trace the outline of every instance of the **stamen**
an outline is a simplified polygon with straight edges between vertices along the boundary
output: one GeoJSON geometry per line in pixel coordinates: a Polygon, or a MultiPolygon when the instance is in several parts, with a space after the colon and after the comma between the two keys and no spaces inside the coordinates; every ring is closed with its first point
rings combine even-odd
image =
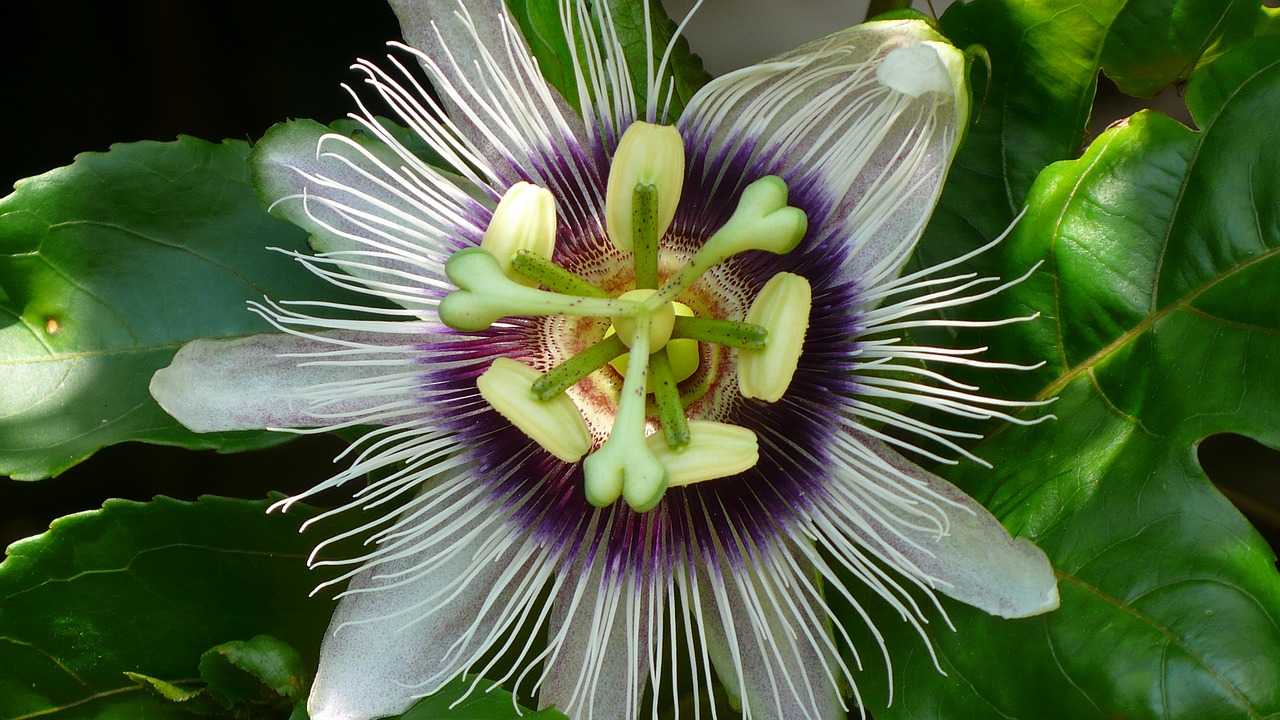
{"type": "Polygon", "coordinates": [[[475,331],[484,329],[502,317],[564,314],[578,316],[626,318],[635,315],[641,304],[628,300],[575,296],[538,290],[519,284],[506,276],[496,258],[482,248],[467,248],[457,252],[446,262],[446,274],[460,289],[451,293],[441,301],[438,312],[442,322],[456,330],[475,331]]]}
{"type": "Polygon", "coordinates": [[[527,183],[516,183],[499,203],[481,246],[457,251],[446,262],[446,275],[458,288],[438,304],[441,321],[459,331],[480,331],[503,317],[554,315],[608,317],[613,324],[606,338],[540,376],[533,368],[502,357],[476,381],[482,397],[510,422],[560,460],[583,463],[585,495],[595,507],[608,507],[622,497],[636,512],[649,512],[660,502],[672,478],[685,485],[744,472],[758,463],[758,441],[749,429],[706,421],[687,420],[677,384],[698,370],[701,341],[740,349],[739,382],[744,395],[774,401],[781,397],[795,371],[808,320],[811,292],[805,279],[783,272],[766,284],[744,323],[694,317],[691,309],[673,300],[708,270],[741,251],[762,250],[778,254],[790,253],[807,232],[807,216],[787,203],[788,187],[782,179],[771,175],[747,185],[732,216],[662,288],[658,288],[659,243],[671,224],[684,180],[683,142],[675,129],[637,121],[623,134],[611,167],[605,209],[609,234],[617,247],[634,253],[636,288],[616,298],[552,262],[555,238],[555,203],[548,191],[527,183]],[[593,453],[591,432],[573,400],[564,391],[607,363],[613,363],[625,377],[609,438],[593,453]],[[647,393],[652,392],[663,432],[647,438],[647,393]]]}
{"type": "Polygon", "coordinates": [[[555,200],[549,190],[524,182],[518,182],[508,189],[495,210],[479,246],[496,258],[503,272],[509,279],[526,286],[535,287],[537,282],[513,270],[513,261],[518,253],[524,252],[549,260],[554,253],[556,217],[555,200]]]}
{"type": "Polygon", "coordinates": [[[708,270],[736,254],[750,250],[762,250],[778,254],[786,254],[797,246],[807,230],[807,217],[802,210],[787,205],[788,188],[785,182],[777,176],[766,176],[750,184],[743,192],[737,207],[728,222],[709,238],[688,263],[644,304],[651,309],[672,299],[689,287],[708,270]]]}
{"type": "Polygon", "coordinates": [[[685,161],[683,140],[676,128],[635,121],[624,131],[614,155],[607,184],[605,206],[606,226],[610,239],[617,248],[626,251],[633,250],[635,233],[633,204],[637,187],[652,184],[656,197],[655,234],[659,239],[666,233],[672,221],[682,191],[685,161]]]}
{"type": "Polygon", "coordinates": [[[557,458],[566,462],[578,462],[591,448],[593,443],[589,430],[577,407],[569,397],[563,394],[547,399],[539,398],[531,388],[540,375],[536,370],[509,358],[498,358],[477,380],[477,386],[482,397],[507,420],[557,458]]]}
{"type": "Polygon", "coordinates": [[[741,473],[755,466],[759,460],[757,436],[750,429],[718,422],[694,420],[689,423],[690,443],[680,448],[672,447],[656,434],[649,437],[647,441],[650,450],[668,471],[668,487],[684,486],[741,473]]]}
{"type": "Polygon", "coordinates": [[[528,251],[520,250],[512,260],[512,267],[516,272],[553,292],[587,297],[602,298],[612,297],[608,292],[595,286],[551,261],[528,251]]]}
{"type": "MultiPolygon", "coordinates": [[[[678,315],[674,324],[669,345],[674,345],[677,339],[689,339],[724,346],[748,349],[761,349],[765,347],[768,333],[764,328],[752,324],[709,318],[685,317],[678,315]]],[[[681,306],[677,303],[677,312],[681,306]]]]}
{"type": "Polygon", "coordinates": [[[812,292],[809,282],[803,277],[790,273],[779,273],[769,280],[752,304],[747,316],[748,323],[764,327],[768,333],[768,340],[763,350],[739,350],[738,371],[739,389],[744,396],[776,403],[784,394],[796,371],[809,321],[812,302],[812,292]]]}
{"type": "Polygon", "coordinates": [[[541,399],[547,400],[564,391],[615,358],[626,353],[627,349],[621,338],[615,334],[607,337],[584,351],[560,364],[537,379],[532,385],[533,392],[541,399]]]}
{"type": "Polygon", "coordinates": [[[641,312],[635,319],[635,327],[630,346],[633,355],[644,359],[634,364],[624,382],[611,434],[604,445],[584,460],[585,491],[588,501],[596,507],[608,507],[621,495],[636,512],[646,512],[657,505],[667,487],[667,471],[645,442],[645,389],[648,373],[649,341],[649,315],[641,312]]]}

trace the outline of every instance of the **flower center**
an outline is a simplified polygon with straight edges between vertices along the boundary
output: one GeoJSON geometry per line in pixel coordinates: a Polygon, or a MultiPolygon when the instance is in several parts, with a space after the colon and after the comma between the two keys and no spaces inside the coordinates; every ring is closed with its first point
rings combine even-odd
{"type": "Polygon", "coordinates": [[[602,339],[544,373],[508,358],[499,358],[476,381],[482,397],[503,417],[561,461],[583,463],[586,497],[596,507],[610,506],[621,497],[638,513],[655,508],[668,488],[734,475],[752,468],[758,460],[757,440],[752,430],[724,423],[688,418],[678,385],[698,372],[701,343],[736,348],[738,387],[744,397],[774,402],[782,397],[797,367],[811,306],[809,282],[791,273],[778,273],[764,285],[743,322],[699,316],[676,299],[711,269],[738,253],[756,249],[783,255],[796,247],[808,227],[804,212],[787,204],[787,185],[772,175],[747,185],[732,216],[684,264],[663,279],[659,271],[659,248],[674,218],[684,179],[684,143],[675,128],[636,122],[623,134],[613,160],[606,191],[605,218],[610,243],[634,257],[634,288],[615,296],[551,261],[555,246],[555,201],[548,190],[519,182],[499,202],[480,246],[455,253],[446,264],[447,277],[459,287],[439,304],[441,322],[459,331],[482,331],[503,316],[574,316],[607,320],[611,325],[602,339]],[[607,438],[598,447],[578,405],[566,391],[609,363],[623,378],[607,438]]]}
{"type": "MultiPolygon", "coordinates": [[[[667,304],[671,310],[669,321],[664,312],[661,322],[656,321],[650,330],[650,353],[665,349],[671,368],[674,381],[680,383],[694,375],[700,364],[698,340],[690,338],[672,338],[671,334],[675,328],[677,318],[694,318],[696,313],[688,306],[679,302],[672,301],[667,304]]],[[[616,333],[625,345],[634,332],[634,324],[630,318],[616,318],[604,336],[607,338],[616,333]]],[[[609,361],[611,366],[625,379],[630,361],[629,351],[609,361]]],[[[619,299],[645,300],[657,291],[650,289],[638,289],[623,293],[619,299]]],[[[651,376],[645,389],[647,393],[655,392],[651,376]]]]}
{"type": "MultiPolygon", "coordinates": [[[[663,350],[671,336],[676,316],[674,302],[668,301],[659,304],[647,312],[650,319],[647,340],[650,354],[663,350]]],[[[624,315],[612,318],[612,326],[623,343],[630,347],[637,331],[635,316],[624,315]]],[[[657,293],[655,289],[635,289],[622,294],[618,299],[639,302],[643,308],[644,302],[657,293]]]]}

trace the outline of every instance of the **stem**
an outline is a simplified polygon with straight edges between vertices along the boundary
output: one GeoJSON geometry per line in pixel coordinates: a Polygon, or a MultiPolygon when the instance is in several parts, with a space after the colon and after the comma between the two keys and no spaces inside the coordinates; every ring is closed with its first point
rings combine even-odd
{"type": "Polygon", "coordinates": [[[870,0],[867,11],[866,19],[871,19],[880,14],[907,9],[911,6],[911,0],[870,0]]]}

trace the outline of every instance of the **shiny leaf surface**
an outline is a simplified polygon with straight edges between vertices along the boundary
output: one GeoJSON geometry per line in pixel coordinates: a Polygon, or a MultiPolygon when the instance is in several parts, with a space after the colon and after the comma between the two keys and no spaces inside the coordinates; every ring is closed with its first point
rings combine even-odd
{"type": "MultiPolygon", "coordinates": [[[[976,448],[996,469],[963,468],[950,476],[995,512],[1012,531],[1033,538],[1047,552],[1058,574],[1063,607],[1045,617],[1009,622],[944,602],[958,632],[932,632],[942,676],[919,641],[893,616],[877,617],[897,661],[895,702],[877,718],[953,717],[958,718],[1266,718],[1280,713],[1280,582],[1270,548],[1210,482],[1196,462],[1195,446],[1211,433],[1236,432],[1280,448],[1280,313],[1276,313],[1280,265],[1280,158],[1256,150],[1280,142],[1280,42],[1263,39],[1228,53],[1193,76],[1187,100],[1202,130],[1197,133],[1157,113],[1142,113],[1099,137],[1080,160],[1053,165],[1040,176],[1029,195],[1029,209],[1004,257],[1011,270],[1043,259],[1042,269],[983,312],[1040,312],[1043,319],[986,334],[1003,357],[1048,359],[1044,368],[1021,376],[1019,387],[1039,397],[1058,397],[1055,423],[1001,429],[976,448]]],[[[887,679],[876,675],[863,689],[883,694],[887,679]]]]}
{"type": "Polygon", "coordinates": [[[271,326],[246,308],[246,301],[274,298],[338,299],[333,286],[297,268],[287,256],[267,248],[304,249],[306,234],[292,225],[269,217],[256,200],[246,169],[247,143],[232,141],[217,144],[187,137],[171,143],[147,142],[114,146],[108,153],[82,153],[73,164],[18,183],[16,192],[0,201],[0,346],[0,474],[26,480],[54,476],[106,445],[131,440],[234,451],[280,443],[289,436],[269,433],[193,434],[174,421],[152,400],[147,386],[154,371],[167,365],[180,345],[199,337],[225,337],[269,331],[271,326]]]}

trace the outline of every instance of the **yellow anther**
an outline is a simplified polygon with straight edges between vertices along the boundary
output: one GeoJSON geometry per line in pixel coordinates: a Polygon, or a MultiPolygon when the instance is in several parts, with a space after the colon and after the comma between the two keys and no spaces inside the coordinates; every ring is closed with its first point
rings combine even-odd
{"type": "Polygon", "coordinates": [[[746,428],[717,422],[695,420],[689,422],[690,442],[678,451],[669,447],[660,433],[651,434],[646,441],[654,455],[666,468],[668,475],[668,487],[678,487],[738,474],[755,466],[759,459],[757,438],[754,432],[746,428]]]}
{"type": "Polygon", "coordinates": [[[796,371],[809,321],[812,302],[812,292],[809,282],[803,277],[790,273],[780,273],[769,280],[751,305],[745,322],[767,329],[766,348],[758,350],[739,349],[738,354],[738,382],[741,393],[746,397],[775,402],[784,394],[796,371]]]}
{"type": "Polygon", "coordinates": [[[552,257],[555,246],[556,213],[554,197],[549,190],[524,182],[518,182],[507,190],[497,207],[483,237],[480,247],[490,252],[498,261],[503,273],[509,278],[528,287],[536,287],[538,283],[512,270],[512,261],[520,250],[527,250],[548,261],[552,257]]]}
{"type": "Polygon", "coordinates": [[[623,251],[632,251],[635,230],[633,204],[635,190],[638,185],[653,185],[656,192],[657,208],[655,221],[656,237],[661,238],[670,226],[682,191],[685,161],[683,140],[675,127],[636,122],[627,128],[619,142],[610,170],[606,191],[605,211],[606,228],[613,244],[623,251]]]}
{"type": "Polygon", "coordinates": [[[569,397],[562,393],[547,400],[541,400],[533,393],[532,384],[542,375],[536,370],[509,358],[498,358],[477,380],[477,385],[482,396],[497,412],[554,456],[566,462],[576,462],[589,452],[593,444],[589,430],[577,407],[569,397]]]}

